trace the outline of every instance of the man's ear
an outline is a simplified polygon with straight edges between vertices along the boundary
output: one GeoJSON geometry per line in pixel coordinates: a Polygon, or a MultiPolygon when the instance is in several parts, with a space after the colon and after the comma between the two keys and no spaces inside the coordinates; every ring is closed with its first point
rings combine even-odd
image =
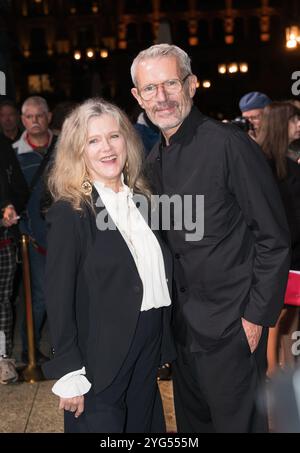
{"type": "Polygon", "coordinates": [[[191,98],[193,98],[196,92],[197,86],[197,77],[195,75],[191,75],[189,78],[188,83],[189,81],[189,93],[191,98]]]}
{"type": "Polygon", "coordinates": [[[131,91],[132,94],[136,99],[141,107],[144,109],[143,101],[142,100],[138,93],[138,91],[136,87],[132,88],[131,91]]]}

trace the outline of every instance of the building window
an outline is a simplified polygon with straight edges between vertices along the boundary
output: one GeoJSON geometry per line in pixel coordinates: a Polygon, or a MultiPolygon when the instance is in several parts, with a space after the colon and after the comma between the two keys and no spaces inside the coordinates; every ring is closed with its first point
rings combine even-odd
{"type": "Polygon", "coordinates": [[[175,43],[176,44],[184,48],[187,48],[189,45],[189,32],[188,25],[186,21],[180,21],[176,24],[175,41],[174,39],[175,43]]]}
{"type": "Polygon", "coordinates": [[[189,9],[187,0],[179,0],[181,1],[175,0],[165,0],[160,2],[160,9],[162,12],[179,11],[186,11],[189,9]]]}
{"type": "Polygon", "coordinates": [[[233,8],[236,9],[250,9],[259,8],[261,7],[262,1],[260,0],[243,0],[241,3],[241,0],[233,0],[233,8]]]}
{"type": "Polygon", "coordinates": [[[198,0],[197,3],[197,9],[200,11],[206,11],[221,10],[225,9],[225,0],[220,0],[208,1],[198,0]]]}
{"type": "Polygon", "coordinates": [[[245,40],[244,20],[243,18],[236,18],[234,22],[234,33],[235,43],[238,44],[245,40]]]}
{"type": "Polygon", "coordinates": [[[142,24],[141,33],[141,46],[143,47],[147,47],[153,44],[154,40],[153,32],[151,23],[147,22],[142,24]]]}
{"type": "Polygon", "coordinates": [[[150,0],[144,1],[146,0],[126,0],[125,2],[124,13],[127,14],[136,14],[151,13],[152,11],[152,3],[150,0]]]}
{"type": "Polygon", "coordinates": [[[200,46],[205,45],[207,45],[210,39],[209,32],[209,25],[207,21],[205,20],[199,20],[198,23],[198,32],[199,44],[200,46]]]}
{"type": "Polygon", "coordinates": [[[42,28],[32,28],[30,32],[30,47],[33,53],[34,52],[39,52],[46,51],[47,48],[45,34],[45,30],[42,28]]]}
{"type": "Polygon", "coordinates": [[[28,90],[30,94],[48,92],[53,92],[53,88],[50,81],[49,74],[33,74],[28,76],[28,90]]]}

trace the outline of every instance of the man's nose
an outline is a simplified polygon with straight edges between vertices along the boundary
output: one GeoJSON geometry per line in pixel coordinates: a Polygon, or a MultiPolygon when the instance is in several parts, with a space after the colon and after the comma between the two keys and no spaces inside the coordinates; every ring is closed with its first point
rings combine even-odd
{"type": "Polygon", "coordinates": [[[166,100],[168,96],[163,84],[159,84],[157,87],[157,89],[156,98],[160,101],[164,101],[166,100]]]}

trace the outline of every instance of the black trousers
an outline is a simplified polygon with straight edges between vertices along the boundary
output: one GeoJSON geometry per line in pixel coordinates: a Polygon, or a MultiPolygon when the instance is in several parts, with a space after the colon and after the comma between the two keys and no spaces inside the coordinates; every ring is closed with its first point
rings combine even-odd
{"type": "Polygon", "coordinates": [[[157,383],[157,371],[160,359],[162,324],[162,309],[153,309],[148,311],[141,312],[130,350],[118,374],[110,386],[97,394],[93,394],[93,387],[85,396],[85,409],[82,415],[76,419],[73,413],[65,410],[65,433],[82,433],[136,433],[165,432],[165,427],[162,404],[157,383]]]}
{"type": "Polygon", "coordinates": [[[257,349],[252,355],[240,319],[235,324],[230,337],[220,341],[218,346],[209,352],[200,352],[192,353],[185,350],[182,346],[178,345],[177,350],[178,355],[173,367],[174,400],[178,433],[212,433],[216,432],[239,433],[268,432],[265,395],[262,389],[266,368],[266,359],[267,329],[263,329],[263,333],[257,349]]]}

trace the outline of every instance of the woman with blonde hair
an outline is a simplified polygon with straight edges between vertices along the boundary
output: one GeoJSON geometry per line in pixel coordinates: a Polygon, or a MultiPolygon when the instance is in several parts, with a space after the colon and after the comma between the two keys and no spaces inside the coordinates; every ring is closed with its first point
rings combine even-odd
{"type": "Polygon", "coordinates": [[[149,199],[150,191],[141,173],[142,163],[142,146],[128,118],[118,107],[101,99],[91,99],[78,106],[66,119],[58,142],[56,159],[47,183],[55,202],[47,214],[48,230],[48,249],[46,271],[46,301],[54,358],[43,366],[46,377],[58,379],[52,390],[60,399],[60,408],[64,409],[65,432],[160,432],[164,430],[163,412],[156,379],[157,369],[162,364],[173,359],[174,352],[169,331],[171,268],[171,260],[165,247],[157,235],[151,230],[135,204],[135,195],[149,199]]]}
{"type": "MultiPolygon", "coordinates": [[[[300,139],[300,110],[290,102],[273,102],[269,106],[265,107],[262,122],[260,134],[257,140],[266,156],[272,169],[277,182],[286,213],[291,235],[291,244],[292,252],[291,269],[300,271],[300,167],[298,163],[298,159],[295,154],[289,152],[289,145],[295,140],[300,139]]],[[[268,362],[268,376],[270,377],[281,367],[293,366],[295,362],[295,358],[292,353],[292,332],[299,330],[299,308],[294,306],[289,306],[285,305],[277,322],[275,327],[269,329],[269,334],[267,354],[268,362]]]]}

